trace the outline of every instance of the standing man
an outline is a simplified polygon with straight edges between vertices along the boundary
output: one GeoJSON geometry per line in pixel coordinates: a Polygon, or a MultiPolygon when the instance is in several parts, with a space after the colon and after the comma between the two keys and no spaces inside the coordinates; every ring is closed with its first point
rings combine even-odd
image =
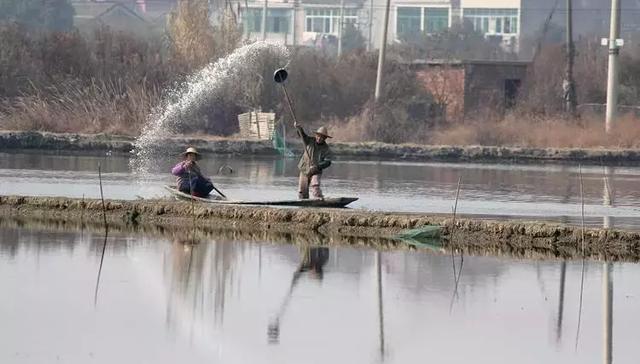
{"type": "Polygon", "coordinates": [[[313,137],[307,135],[301,125],[296,122],[294,126],[297,130],[298,135],[302,138],[303,144],[305,149],[298,165],[300,173],[298,195],[299,199],[308,199],[310,187],[313,198],[320,199],[324,198],[321,189],[321,181],[322,171],[331,165],[332,154],[328,144],[326,143],[326,139],[331,137],[328,133],[327,128],[323,126],[318,129],[313,137]]]}

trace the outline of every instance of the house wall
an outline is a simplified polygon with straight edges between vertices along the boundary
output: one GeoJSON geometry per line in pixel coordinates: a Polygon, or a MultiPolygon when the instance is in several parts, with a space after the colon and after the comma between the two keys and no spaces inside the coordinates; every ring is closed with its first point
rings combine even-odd
{"type": "Polygon", "coordinates": [[[465,114],[476,111],[481,111],[487,107],[501,111],[505,110],[505,82],[508,80],[520,80],[522,89],[526,80],[527,68],[525,65],[516,65],[494,64],[489,63],[485,64],[467,64],[465,68],[465,114]]]}
{"type": "MultiPolygon", "coordinates": [[[[267,40],[282,43],[289,45],[310,45],[315,41],[318,36],[327,35],[332,35],[337,38],[338,33],[337,26],[332,26],[332,31],[326,32],[319,32],[307,31],[306,26],[306,16],[308,11],[319,10],[332,12],[331,23],[335,24],[339,18],[339,9],[340,7],[338,3],[302,3],[291,1],[275,0],[268,3],[269,9],[285,9],[291,11],[290,24],[290,28],[288,33],[273,33],[267,32],[267,40]]],[[[368,14],[362,14],[361,3],[346,2],[345,7],[345,13],[351,12],[355,13],[356,17],[355,22],[360,27],[363,34],[366,34],[366,30],[363,26],[367,24],[367,19],[362,17],[368,14]]],[[[262,11],[264,4],[262,1],[253,1],[248,3],[249,8],[262,11]]],[[[248,34],[249,39],[256,40],[262,40],[262,31],[255,31],[248,34]]],[[[241,14],[246,7],[244,3],[240,3],[241,14]]],[[[350,19],[346,16],[345,21],[350,19]]]]}
{"type": "MultiPolygon", "coordinates": [[[[610,11],[610,1],[600,0],[573,0],[573,27],[574,39],[587,37],[598,40],[609,35],[610,11]]],[[[522,38],[528,43],[521,51],[521,59],[531,59],[541,31],[545,22],[554,7],[556,0],[522,0],[522,38]]],[[[625,49],[630,42],[633,38],[635,33],[640,33],[640,0],[623,0],[622,4],[621,21],[621,34],[625,41],[625,49]]],[[[559,1],[551,19],[553,34],[547,34],[547,40],[554,42],[564,42],[567,13],[566,8],[566,1],[559,1]]]]}
{"type": "MultiPolygon", "coordinates": [[[[282,44],[291,45],[296,44],[296,16],[293,3],[281,0],[272,0],[268,2],[268,10],[280,10],[289,12],[289,24],[287,32],[276,32],[266,31],[266,40],[270,42],[274,42],[282,44]]],[[[245,35],[249,40],[263,40],[261,28],[256,31],[248,31],[244,23],[246,20],[246,5],[248,5],[250,11],[256,11],[263,12],[264,2],[253,1],[245,4],[241,4],[240,11],[240,20],[243,24],[245,35]]],[[[261,27],[262,25],[262,15],[259,16],[261,27]]]]}
{"type": "MultiPolygon", "coordinates": [[[[516,51],[519,43],[520,29],[522,18],[520,8],[523,0],[392,0],[389,21],[389,28],[388,43],[398,42],[397,25],[398,7],[405,6],[440,7],[445,7],[449,9],[449,27],[462,19],[465,8],[480,9],[516,9],[518,20],[518,32],[515,34],[502,36],[502,41],[505,46],[514,47],[516,51]]],[[[386,0],[368,0],[363,6],[363,12],[366,14],[370,13],[371,4],[373,3],[373,22],[374,26],[372,40],[374,48],[378,48],[382,37],[384,14],[386,4],[386,0]]],[[[368,33],[364,32],[366,37],[368,33]]]]}
{"type": "Polygon", "coordinates": [[[416,70],[416,76],[422,83],[427,91],[431,93],[437,103],[445,109],[445,114],[447,121],[461,120],[464,116],[465,106],[465,69],[461,66],[436,65],[438,66],[424,66],[416,70]]]}
{"type": "Polygon", "coordinates": [[[390,43],[399,40],[400,36],[397,31],[398,21],[398,8],[407,7],[416,7],[434,9],[448,9],[448,26],[450,27],[452,23],[451,0],[433,0],[429,1],[421,0],[398,0],[393,2],[390,10],[389,29],[388,39],[390,43]]]}
{"type": "Polygon", "coordinates": [[[463,8],[520,8],[521,2],[523,0],[460,0],[461,7],[463,8]]]}
{"type": "MultiPolygon", "coordinates": [[[[473,9],[485,9],[490,12],[493,9],[511,9],[515,15],[507,18],[516,20],[517,25],[511,25],[512,31],[503,33],[499,31],[495,31],[496,25],[496,17],[490,17],[489,26],[491,30],[486,30],[485,35],[488,37],[495,37],[502,42],[502,45],[506,48],[517,51],[521,34],[521,28],[522,18],[521,10],[522,0],[461,0],[461,15],[464,20],[467,14],[473,9]]],[[[507,17],[497,17],[502,22],[500,26],[504,29],[507,17]]]]}
{"type": "MultiPolygon", "coordinates": [[[[461,18],[465,8],[486,9],[518,9],[518,33],[514,36],[504,36],[503,41],[506,45],[515,41],[518,47],[522,37],[531,36],[541,28],[556,0],[392,0],[390,12],[388,42],[392,43],[398,41],[397,26],[397,9],[404,6],[429,7],[441,7],[449,9],[450,26],[461,18]]],[[[268,35],[267,40],[282,41],[286,38],[288,44],[304,44],[304,41],[313,38],[316,34],[305,32],[305,8],[339,8],[339,2],[333,0],[306,2],[296,2],[292,0],[272,0],[268,2],[270,8],[289,8],[295,12],[292,34],[286,37],[281,34],[268,35]]],[[[358,7],[358,25],[364,37],[369,41],[369,23],[372,22],[371,37],[370,41],[374,48],[378,48],[382,37],[384,14],[386,0],[369,0],[361,3],[351,3],[347,1],[348,7],[358,7]]],[[[581,21],[575,20],[576,35],[584,34],[590,29],[594,31],[606,28],[608,24],[608,11],[592,4],[595,0],[579,0],[573,5],[576,9],[576,15],[581,21]]],[[[564,26],[566,15],[564,4],[561,0],[552,21],[557,24],[564,26]]],[[[248,3],[251,8],[261,8],[265,4],[261,1],[252,1],[248,3]]],[[[640,8],[640,0],[634,0],[629,8],[640,8]]],[[[251,34],[251,39],[261,39],[261,33],[251,34]]],[[[242,10],[245,6],[245,2],[238,2],[242,10]]],[[[630,12],[629,17],[639,12],[630,12]]],[[[640,30],[640,26],[633,29],[640,30]]]]}
{"type": "Polygon", "coordinates": [[[437,64],[414,66],[416,76],[422,83],[426,90],[430,92],[436,102],[440,104],[446,110],[446,120],[449,122],[462,120],[467,116],[489,108],[493,111],[502,112],[505,108],[505,84],[507,80],[520,80],[520,91],[526,82],[527,66],[523,64],[468,63],[466,64],[437,64]]]}

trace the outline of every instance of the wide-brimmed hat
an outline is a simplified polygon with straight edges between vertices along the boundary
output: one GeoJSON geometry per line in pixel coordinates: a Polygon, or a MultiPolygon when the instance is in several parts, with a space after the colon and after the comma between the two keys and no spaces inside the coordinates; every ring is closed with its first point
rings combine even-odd
{"type": "Polygon", "coordinates": [[[329,135],[328,132],[327,128],[325,126],[321,126],[323,127],[318,128],[316,132],[314,133],[323,136],[327,138],[331,138],[333,137],[329,135]]]}
{"type": "Polygon", "coordinates": [[[184,156],[190,153],[195,155],[198,156],[200,155],[197,150],[193,147],[188,147],[185,152],[184,152],[180,154],[184,156]]]}

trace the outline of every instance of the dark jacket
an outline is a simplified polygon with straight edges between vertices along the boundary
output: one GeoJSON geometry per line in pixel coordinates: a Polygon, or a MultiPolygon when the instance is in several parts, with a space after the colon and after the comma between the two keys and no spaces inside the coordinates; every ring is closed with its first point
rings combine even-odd
{"type": "Polygon", "coordinates": [[[312,167],[317,167],[317,174],[322,174],[322,170],[326,169],[331,165],[333,156],[328,144],[325,142],[321,144],[318,144],[313,136],[308,136],[304,131],[302,127],[298,127],[297,130],[298,134],[302,139],[305,148],[308,152],[304,152],[299,162],[298,167],[301,173],[308,175],[312,167]],[[308,160],[310,156],[311,161],[308,160]]]}

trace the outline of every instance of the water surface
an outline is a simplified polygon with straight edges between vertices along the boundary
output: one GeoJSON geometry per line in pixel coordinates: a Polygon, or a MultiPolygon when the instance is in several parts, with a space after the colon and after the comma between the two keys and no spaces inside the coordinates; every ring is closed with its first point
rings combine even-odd
{"type": "MultiPolygon", "coordinates": [[[[324,175],[324,187],[327,195],[357,196],[361,199],[352,205],[356,209],[409,212],[451,213],[458,177],[463,179],[458,212],[479,217],[506,218],[528,218],[579,223],[581,212],[580,186],[578,168],[564,165],[455,164],[354,161],[341,161],[334,164],[324,175]]],[[[0,154],[0,194],[14,194],[80,197],[98,197],[97,168],[101,162],[104,173],[106,198],[130,199],[168,196],[161,186],[174,182],[168,171],[177,160],[169,158],[158,162],[160,166],[145,185],[138,184],[130,172],[127,158],[120,156],[91,157],[87,156],[60,156],[29,154],[0,154]]],[[[213,156],[202,161],[203,170],[212,176],[217,186],[230,198],[251,200],[291,199],[297,197],[297,164],[295,159],[252,159],[223,156],[213,156]],[[234,174],[218,173],[219,168],[226,165],[233,167],[234,174]]],[[[605,171],[602,167],[582,167],[586,223],[591,226],[612,226],[640,230],[640,191],[637,187],[640,176],[640,168],[634,167],[609,168],[605,171]]]]}
{"type": "MultiPolygon", "coordinates": [[[[0,227],[0,323],[0,363],[414,363],[427,361],[445,363],[603,363],[603,263],[589,262],[585,265],[583,303],[579,325],[582,262],[513,260],[505,257],[455,257],[455,274],[451,256],[409,251],[378,252],[367,249],[339,248],[305,248],[304,240],[292,245],[271,242],[205,240],[194,246],[163,238],[119,235],[109,237],[97,297],[95,293],[98,268],[103,247],[103,235],[84,232],[37,231],[0,227]],[[311,269],[296,275],[305,254],[310,254],[311,269]]],[[[640,265],[622,263],[612,265],[613,297],[613,363],[637,363],[638,328],[640,324],[640,265]]]]}

